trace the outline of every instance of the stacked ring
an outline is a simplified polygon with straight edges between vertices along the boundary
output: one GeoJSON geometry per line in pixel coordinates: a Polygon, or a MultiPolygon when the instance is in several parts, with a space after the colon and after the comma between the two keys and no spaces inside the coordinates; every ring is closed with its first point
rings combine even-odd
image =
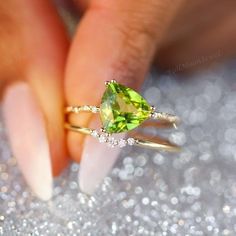
{"type": "Polygon", "coordinates": [[[95,138],[97,138],[99,142],[104,143],[111,147],[124,147],[127,145],[135,145],[141,147],[145,147],[165,151],[175,152],[180,150],[180,147],[163,138],[157,137],[152,137],[149,135],[142,134],[143,129],[138,130],[144,126],[163,127],[169,126],[174,127],[181,121],[177,116],[162,112],[158,112],[155,107],[149,105],[147,101],[142,96],[132,89],[120,84],[113,80],[106,83],[106,89],[103,95],[100,107],[91,105],[73,106],[67,106],[64,113],[69,114],[73,113],[77,114],[84,112],[99,113],[100,115],[102,125],[100,130],[93,129],[72,124],[68,120],[65,124],[65,128],[71,131],[78,132],[82,134],[90,135],[95,138]],[[127,131],[128,137],[124,138],[115,138],[114,134],[122,133],[126,133],[127,131]],[[157,122],[150,122],[151,120],[157,122]]]}

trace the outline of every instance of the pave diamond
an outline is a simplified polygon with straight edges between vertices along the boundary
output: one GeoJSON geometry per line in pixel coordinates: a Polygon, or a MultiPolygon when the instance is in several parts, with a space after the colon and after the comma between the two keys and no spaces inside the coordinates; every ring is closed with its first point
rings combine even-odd
{"type": "Polygon", "coordinates": [[[123,138],[117,139],[111,136],[107,133],[100,133],[100,132],[96,130],[92,130],[91,132],[91,136],[95,138],[101,143],[105,143],[110,147],[118,147],[122,148],[128,145],[133,145],[137,142],[136,141],[134,138],[130,137],[127,139],[123,138]]]}
{"type": "Polygon", "coordinates": [[[143,97],[133,90],[129,88],[115,82],[109,82],[103,95],[101,104],[100,113],[101,118],[104,129],[109,133],[119,133],[131,130],[137,127],[144,121],[150,117],[151,111],[151,107],[143,97]]]}
{"type": "Polygon", "coordinates": [[[125,139],[120,139],[118,142],[118,146],[121,147],[121,148],[126,146],[127,142],[125,139]]]}
{"type": "Polygon", "coordinates": [[[135,143],[135,139],[133,138],[129,138],[128,137],[127,142],[129,145],[134,145],[135,143]]]}
{"type": "Polygon", "coordinates": [[[107,140],[107,135],[103,134],[102,133],[98,139],[100,143],[105,143],[107,140]]]}
{"type": "Polygon", "coordinates": [[[118,145],[118,141],[113,137],[109,137],[108,140],[108,146],[110,147],[114,147],[118,145]]]}
{"type": "Polygon", "coordinates": [[[98,112],[98,108],[93,106],[94,107],[91,107],[92,114],[93,113],[97,113],[98,112]]]}
{"type": "Polygon", "coordinates": [[[96,137],[100,136],[99,135],[98,131],[94,130],[91,132],[91,136],[96,137]]]}

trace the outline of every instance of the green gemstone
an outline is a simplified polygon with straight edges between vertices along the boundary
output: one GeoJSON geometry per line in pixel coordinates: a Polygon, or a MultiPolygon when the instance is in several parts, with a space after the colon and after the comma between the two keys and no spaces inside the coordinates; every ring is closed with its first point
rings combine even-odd
{"type": "Polygon", "coordinates": [[[119,133],[131,130],[137,127],[144,121],[150,117],[151,110],[150,106],[145,99],[136,92],[129,88],[115,82],[110,82],[107,87],[103,95],[100,110],[100,114],[103,126],[106,132],[111,133],[119,133]]]}

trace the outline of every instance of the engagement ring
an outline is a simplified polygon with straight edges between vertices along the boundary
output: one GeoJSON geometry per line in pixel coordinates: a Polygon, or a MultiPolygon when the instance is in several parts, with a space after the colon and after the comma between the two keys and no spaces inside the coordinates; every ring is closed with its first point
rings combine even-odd
{"type": "Polygon", "coordinates": [[[71,124],[68,120],[65,124],[65,128],[69,130],[92,136],[102,143],[106,144],[111,147],[124,147],[127,145],[134,145],[142,147],[146,147],[163,151],[175,152],[180,150],[180,147],[165,139],[156,136],[145,134],[145,127],[154,128],[176,127],[180,120],[177,116],[162,112],[157,111],[155,107],[149,105],[147,101],[138,93],[132,89],[118,83],[114,80],[105,83],[106,89],[102,97],[101,103],[100,107],[91,105],[73,106],[67,106],[64,113],[68,114],[73,113],[77,114],[83,112],[99,113],[101,121],[101,129],[99,130],[80,126],[76,124],[71,124]],[[126,131],[128,137],[116,138],[115,135],[121,133],[125,133],[126,131]]]}

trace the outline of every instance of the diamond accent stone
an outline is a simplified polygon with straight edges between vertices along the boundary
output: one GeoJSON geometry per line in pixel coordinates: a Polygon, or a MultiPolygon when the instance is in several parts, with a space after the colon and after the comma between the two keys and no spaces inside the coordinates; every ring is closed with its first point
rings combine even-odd
{"type": "Polygon", "coordinates": [[[127,142],[129,145],[134,145],[135,143],[135,139],[133,138],[129,138],[128,137],[127,142]]]}
{"type": "Polygon", "coordinates": [[[98,139],[100,143],[105,143],[107,140],[107,135],[103,134],[101,134],[98,139]]]}
{"type": "Polygon", "coordinates": [[[93,113],[97,113],[98,112],[98,108],[96,107],[91,107],[92,114],[93,113]]]}
{"type": "Polygon", "coordinates": [[[153,112],[151,115],[151,116],[153,119],[157,119],[158,117],[158,113],[157,112],[153,112]]]}
{"type": "Polygon", "coordinates": [[[109,137],[108,140],[108,145],[109,147],[113,147],[117,144],[116,143],[115,141],[116,141],[114,137],[109,137]]]}
{"type": "Polygon", "coordinates": [[[99,137],[99,134],[97,130],[93,130],[91,133],[91,136],[96,137],[94,138],[99,137]]]}
{"type": "Polygon", "coordinates": [[[125,139],[120,139],[118,142],[118,146],[121,147],[121,148],[126,146],[127,142],[125,139]]]}
{"type": "Polygon", "coordinates": [[[90,109],[90,107],[86,105],[84,106],[83,107],[84,112],[85,111],[89,111],[90,109]]]}

